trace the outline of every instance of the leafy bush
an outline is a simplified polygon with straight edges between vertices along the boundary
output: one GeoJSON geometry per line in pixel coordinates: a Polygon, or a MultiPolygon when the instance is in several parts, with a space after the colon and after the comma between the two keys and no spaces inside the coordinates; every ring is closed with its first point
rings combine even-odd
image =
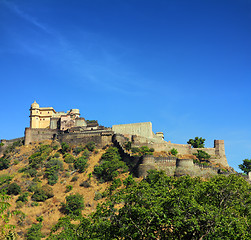
{"type": "Polygon", "coordinates": [[[32,224],[31,228],[29,228],[26,236],[27,238],[27,240],[42,240],[40,239],[45,237],[44,236],[41,232],[42,226],[42,220],[43,222],[42,218],[39,218],[38,216],[37,221],[40,223],[32,224]]]}
{"type": "Polygon", "coordinates": [[[13,177],[7,174],[3,174],[1,175],[0,176],[0,186],[6,183],[10,183],[10,182],[13,178],[13,177]]]}
{"type": "Polygon", "coordinates": [[[84,151],[85,147],[81,146],[77,146],[79,147],[74,148],[73,152],[77,155],[81,152],[84,151]]]}
{"type": "Polygon", "coordinates": [[[99,200],[103,198],[103,194],[98,191],[96,191],[95,194],[94,199],[95,201],[99,200]]]}
{"type": "Polygon", "coordinates": [[[10,160],[4,157],[0,158],[0,170],[7,169],[9,168],[10,164],[10,160]]]}
{"type": "Polygon", "coordinates": [[[71,180],[71,182],[76,182],[77,181],[79,177],[77,176],[73,176],[71,180]]]}
{"type": "Polygon", "coordinates": [[[251,159],[244,159],[243,162],[243,164],[238,165],[241,170],[245,173],[248,174],[248,172],[251,172],[251,159]]]}
{"type": "Polygon", "coordinates": [[[66,203],[62,203],[62,210],[64,213],[73,217],[76,216],[81,216],[81,212],[84,208],[84,201],[83,196],[77,193],[73,195],[66,196],[66,203]]]}
{"type": "Polygon", "coordinates": [[[21,201],[16,201],[16,208],[22,208],[23,207],[25,203],[21,201]]]}
{"type": "Polygon", "coordinates": [[[59,158],[60,156],[60,154],[58,152],[54,154],[54,158],[59,158]]]}
{"type": "Polygon", "coordinates": [[[82,158],[83,157],[87,159],[89,158],[90,154],[89,150],[85,149],[82,154],[82,158]]]}
{"type": "Polygon", "coordinates": [[[54,185],[57,182],[58,178],[58,174],[59,170],[63,170],[63,162],[55,158],[53,158],[49,160],[45,166],[46,168],[45,172],[45,176],[48,180],[48,184],[50,185],[54,185]]]}
{"type": "Polygon", "coordinates": [[[94,167],[94,171],[93,172],[101,182],[114,180],[113,179],[118,176],[119,172],[119,171],[124,172],[128,170],[128,168],[125,163],[126,162],[121,161],[121,158],[118,149],[115,147],[111,147],[102,155],[101,159],[101,163],[98,165],[94,167]]]}
{"type": "Polygon", "coordinates": [[[19,172],[22,172],[26,174],[27,177],[36,177],[37,173],[37,170],[34,168],[30,168],[30,166],[26,166],[26,167],[19,169],[18,173],[19,172]]]}
{"type": "Polygon", "coordinates": [[[133,154],[134,152],[134,154],[139,152],[139,148],[137,147],[132,147],[131,150],[133,154]]]}
{"type": "Polygon", "coordinates": [[[141,146],[140,148],[136,147],[132,147],[131,149],[132,153],[137,154],[140,156],[147,155],[153,155],[154,149],[152,148],[150,148],[146,146],[141,146]]]}
{"type": "Polygon", "coordinates": [[[177,149],[173,148],[169,151],[171,154],[171,155],[176,156],[178,153],[177,149]]]}
{"type": "Polygon", "coordinates": [[[92,142],[88,142],[85,147],[90,151],[93,152],[95,148],[95,142],[91,141],[92,142]]]}
{"type": "Polygon", "coordinates": [[[50,146],[51,145],[41,145],[38,151],[33,154],[29,157],[29,167],[37,169],[41,167],[43,162],[48,158],[50,153],[51,153],[52,149],[50,146]]]}
{"type": "Polygon", "coordinates": [[[187,143],[192,145],[193,148],[204,148],[204,146],[205,138],[204,140],[201,136],[200,138],[196,137],[194,138],[196,139],[189,139],[189,141],[187,143]]]}
{"type": "Polygon", "coordinates": [[[71,185],[67,185],[66,188],[66,193],[71,191],[73,188],[73,186],[71,185]]]}
{"type": "Polygon", "coordinates": [[[33,181],[33,183],[32,181],[28,187],[28,191],[30,192],[34,192],[33,193],[39,188],[39,184],[38,183],[33,181]]]}
{"type": "Polygon", "coordinates": [[[19,198],[15,201],[18,202],[19,201],[24,202],[28,202],[28,199],[29,193],[27,192],[23,193],[18,197],[19,198]]]}
{"type": "Polygon", "coordinates": [[[198,152],[194,154],[200,161],[204,160],[208,160],[211,156],[209,154],[202,150],[198,150],[198,152]]]}
{"type": "Polygon", "coordinates": [[[76,169],[81,173],[83,173],[86,169],[88,165],[88,163],[87,165],[88,159],[85,159],[84,157],[80,157],[76,159],[74,163],[74,168],[76,169]]]}
{"type": "Polygon", "coordinates": [[[125,142],[124,147],[125,145],[125,149],[129,151],[130,149],[131,151],[132,143],[131,141],[127,141],[129,142],[125,142]]]}
{"type": "Polygon", "coordinates": [[[45,185],[40,188],[39,187],[35,190],[33,195],[32,196],[32,200],[35,201],[39,202],[43,202],[49,198],[50,198],[54,196],[52,188],[47,185],[45,185]]]}
{"type": "Polygon", "coordinates": [[[91,184],[87,181],[82,181],[84,182],[80,183],[80,186],[83,187],[87,188],[91,187],[91,184]]]}
{"type": "Polygon", "coordinates": [[[61,150],[62,154],[66,154],[65,153],[70,151],[70,146],[64,142],[62,142],[61,145],[61,150]]]}
{"type": "Polygon", "coordinates": [[[64,155],[64,161],[67,163],[73,163],[75,159],[71,154],[68,153],[64,155]]]}
{"type": "Polygon", "coordinates": [[[21,190],[21,187],[16,183],[12,183],[8,186],[7,193],[9,195],[16,195],[20,194],[21,190]]]}

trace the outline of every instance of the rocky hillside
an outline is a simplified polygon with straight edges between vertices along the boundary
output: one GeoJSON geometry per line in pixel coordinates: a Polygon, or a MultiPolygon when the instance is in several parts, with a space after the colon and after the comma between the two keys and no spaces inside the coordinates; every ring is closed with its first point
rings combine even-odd
{"type": "Polygon", "coordinates": [[[101,157],[105,152],[105,149],[97,149],[93,146],[75,146],[61,145],[55,142],[47,141],[40,144],[34,144],[26,146],[20,146],[9,150],[2,159],[2,162],[6,162],[6,166],[2,164],[0,174],[0,187],[2,192],[6,192],[10,197],[8,202],[10,203],[9,212],[14,214],[10,219],[9,224],[16,226],[16,231],[18,235],[18,239],[23,239],[27,231],[39,216],[43,216],[43,223],[42,233],[48,237],[51,227],[56,224],[59,218],[64,216],[61,210],[62,204],[65,200],[66,196],[73,195],[77,193],[83,195],[85,207],[82,212],[83,215],[88,215],[95,210],[98,202],[102,202],[101,195],[110,184],[106,182],[101,183],[93,174],[94,166],[99,164],[101,157]],[[41,189],[45,190],[44,193],[41,189]]]}

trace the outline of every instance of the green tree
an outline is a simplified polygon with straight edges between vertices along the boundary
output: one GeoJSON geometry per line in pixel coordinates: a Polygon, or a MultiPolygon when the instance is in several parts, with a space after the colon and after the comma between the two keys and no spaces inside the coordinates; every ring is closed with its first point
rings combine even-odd
{"type": "Polygon", "coordinates": [[[104,181],[111,181],[115,179],[119,174],[119,172],[124,172],[128,170],[128,168],[125,163],[126,162],[121,161],[121,158],[118,149],[115,147],[111,147],[102,155],[100,164],[94,167],[94,171],[93,172],[101,182],[104,181]]]}
{"type": "Polygon", "coordinates": [[[41,232],[42,227],[42,223],[43,219],[42,217],[37,217],[37,221],[40,223],[36,223],[32,224],[31,228],[28,229],[27,234],[27,240],[42,240],[40,239],[44,237],[44,236],[41,232]]]}
{"type": "Polygon", "coordinates": [[[198,138],[200,137],[195,137],[195,139],[189,139],[189,141],[187,143],[192,145],[193,148],[204,148],[204,145],[205,139],[201,138],[203,137],[198,138]]]}
{"type": "Polygon", "coordinates": [[[89,151],[93,152],[95,148],[95,142],[91,141],[87,143],[86,146],[86,147],[89,151]]]}
{"type": "Polygon", "coordinates": [[[238,165],[241,170],[245,173],[248,174],[248,172],[251,172],[251,159],[244,159],[242,164],[238,165]]]}
{"type": "Polygon", "coordinates": [[[174,148],[172,148],[169,152],[172,154],[170,155],[176,156],[178,154],[178,150],[174,148]]]}
{"type": "Polygon", "coordinates": [[[82,173],[85,171],[88,165],[87,163],[88,161],[89,160],[83,157],[80,157],[78,158],[74,161],[74,167],[76,170],[77,168],[79,172],[82,173]]]}
{"type": "Polygon", "coordinates": [[[201,161],[210,159],[211,156],[209,154],[202,150],[198,150],[197,153],[193,154],[201,161]]]}
{"type": "Polygon", "coordinates": [[[81,212],[84,208],[84,200],[83,196],[78,193],[72,195],[66,196],[66,203],[62,203],[62,211],[68,215],[69,215],[74,218],[76,216],[81,216],[81,212]]]}
{"type": "Polygon", "coordinates": [[[21,187],[16,183],[12,183],[8,186],[7,193],[7,194],[12,195],[18,195],[21,191],[21,187]]]}

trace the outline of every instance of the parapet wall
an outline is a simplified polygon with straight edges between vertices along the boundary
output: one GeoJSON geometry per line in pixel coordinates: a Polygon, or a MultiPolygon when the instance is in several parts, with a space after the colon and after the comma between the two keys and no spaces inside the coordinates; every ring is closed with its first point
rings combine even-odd
{"type": "Polygon", "coordinates": [[[116,134],[131,135],[137,135],[148,138],[153,138],[152,125],[152,123],[150,122],[144,122],[142,123],[124,124],[117,125],[113,125],[112,128],[112,132],[113,130],[116,134]]]}
{"type": "Polygon", "coordinates": [[[57,140],[60,142],[65,142],[72,145],[85,144],[91,141],[94,141],[97,145],[98,147],[102,147],[106,145],[111,143],[112,141],[113,132],[110,130],[99,130],[95,131],[77,132],[63,132],[56,129],[42,129],[26,128],[25,131],[25,145],[27,145],[33,142],[40,142],[46,140],[57,140]]]}
{"type": "Polygon", "coordinates": [[[33,142],[40,142],[46,140],[51,140],[55,139],[56,134],[57,136],[58,130],[56,129],[38,128],[25,128],[25,145],[27,145],[33,142]]]}
{"type": "Polygon", "coordinates": [[[24,137],[20,137],[22,138],[17,138],[8,140],[4,139],[0,140],[1,143],[3,143],[3,146],[0,146],[0,158],[4,153],[4,152],[8,146],[11,146],[14,142],[23,141],[24,141],[24,137]]]}
{"type": "Polygon", "coordinates": [[[58,134],[57,138],[59,142],[65,142],[72,145],[86,144],[91,141],[95,142],[97,146],[97,147],[101,148],[113,142],[112,141],[113,132],[108,130],[98,130],[96,131],[85,132],[77,133],[64,133],[58,134]]]}

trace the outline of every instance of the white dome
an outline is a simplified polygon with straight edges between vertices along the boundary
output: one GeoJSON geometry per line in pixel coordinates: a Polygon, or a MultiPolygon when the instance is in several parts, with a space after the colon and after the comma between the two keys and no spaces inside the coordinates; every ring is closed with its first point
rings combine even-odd
{"type": "Polygon", "coordinates": [[[39,104],[38,103],[37,104],[35,100],[34,103],[31,104],[31,108],[39,108],[39,104]]]}

